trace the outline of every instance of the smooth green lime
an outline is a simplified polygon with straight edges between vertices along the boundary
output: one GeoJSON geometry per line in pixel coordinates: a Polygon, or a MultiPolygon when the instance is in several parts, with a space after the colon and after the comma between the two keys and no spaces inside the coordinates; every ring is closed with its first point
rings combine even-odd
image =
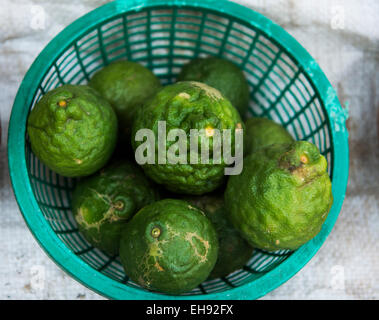
{"type": "Polygon", "coordinates": [[[256,151],[261,148],[277,143],[290,143],[295,142],[293,138],[285,128],[279,124],[269,119],[265,118],[250,118],[245,121],[246,130],[245,135],[244,146],[245,150],[244,151],[245,155],[248,155],[256,151]]]}
{"type": "Polygon", "coordinates": [[[161,86],[159,79],[147,68],[138,63],[130,61],[117,61],[105,67],[94,74],[89,83],[90,86],[94,88],[106,99],[110,102],[116,112],[119,122],[120,132],[129,134],[134,116],[136,110],[140,108],[147,99],[154,94],[161,86]]]}
{"type": "Polygon", "coordinates": [[[194,59],[184,66],[178,77],[178,81],[197,81],[205,83],[208,85],[217,89],[226,97],[239,112],[241,116],[244,116],[247,112],[249,100],[249,88],[248,83],[242,71],[233,63],[225,59],[213,57],[206,58],[200,58],[194,59]]]}
{"type": "Polygon", "coordinates": [[[214,225],[218,236],[219,244],[219,252],[217,261],[208,279],[214,279],[227,276],[229,274],[243,267],[251,257],[254,249],[243,239],[239,233],[231,224],[228,220],[224,201],[222,196],[210,195],[203,196],[188,198],[187,200],[192,204],[201,208],[214,225]]]}
{"type": "Polygon", "coordinates": [[[117,118],[109,103],[93,89],[87,86],[71,85],[65,85],[46,93],[31,111],[28,120],[27,128],[33,153],[47,166],[52,170],[64,176],[71,177],[86,176],[91,174],[103,167],[110,157],[115,147],[117,136],[117,118]]]}
{"type": "MultiPolygon", "coordinates": [[[[234,155],[235,145],[235,133],[237,129],[243,129],[243,124],[237,110],[222,95],[219,91],[205,84],[198,82],[188,81],[166,86],[147,102],[137,115],[134,122],[132,136],[132,144],[136,153],[139,146],[145,150],[145,141],[135,141],[136,133],[141,129],[149,129],[153,131],[155,142],[153,149],[154,155],[152,164],[147,163],[142,166],[146,174],[156,182],[175,192],[189,194],[201,194],[212,191],[222,184],[224,177],[224,169],[227,165],[225,162],[224,153],[220,152],[219,163],[213,162],[213,144],[215,140],[216,132],[223,133],[223,129],[230,129],[231,151],[234,155]],[[182,129],[184,133],[184,144],[174,138],[160,148],[159,143],[158,126],[163,123],[166,127],[167,136],[172,129],[182,129]],[[209,147],[209,161],[204,163],[201,153],[202,148],[201,141],[209,147]],[[176,157],[176,153],[184,145],[185,158],[176,157]],[[196,160],[190,157],[197,153],[191,147],[191,139],[195,144],[198,152],[196,160]],[[197,129],[200,137],[192,139],[195,135],[190,129],[197,129]],[[159,163],[161,157],[165,162],[159,163]]],[[[222,141],[221,137],[218,141],[222,141]]]]}
{"type": "Polygon", "coordinates": [[[141,208],[157,200],[157,194],[153,187],[138,167],[130,162],[123,161],[114,163],[104,168],[95,174],[79,181],[74,191],[72,201],[72,209],[80,230],[87,240],[94,246],[102,250],[111,255],[118,254],[122,227],[141,208]]]}
{"type": "Polygon", "coordinates": [[[193,207],[186,201],[170,199],[166,199],[154,203],[143,208],[127,223],[122,235],[120,249],[120,257],[126,273],[132,280],[145,288],[170,294],[179,294],[192,290],[208,277],[216,262],[218,251],[218,244],[217,235],[213,225],[200,209],[193,207]]]}
{"type": "Polygon", "coordinates": [[[310,142],[300,141],[289,144],[275,144],[259,150],[244,159],[244,166],[242,174],[230,177],[225,194],[225,201],[229,218],[233,224],[250,244],[254,247],[271,251],[281,249],[296,249],[319,233],[331,207],[333,200],[331,188],[331,182],[327,173],[327,161],[319,152],[318,148],[310,142]]]}

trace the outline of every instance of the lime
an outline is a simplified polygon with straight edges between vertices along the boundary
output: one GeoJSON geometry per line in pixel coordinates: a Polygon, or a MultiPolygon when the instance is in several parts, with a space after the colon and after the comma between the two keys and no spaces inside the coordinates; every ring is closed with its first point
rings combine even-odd
{"type": "Polygon", "coordinates": [[[186,201],[170,199],[165,199],[149,205],[140,210],[127,224],[122,234],[120,249],[120,257],[126,273],[132,280],[145,288],[170,294],[179,294],[192,290],[208,277],[216,262],[218,250],[217,234],[212,224],[202,211],[192,206],[186,201]]]}
{"type": "Polygon", "coordinates": [[[157,195],[151,184],[145,177],[142,171],[134,163],[124,161],[110,164],[95,174],[79,181],[73,193],[72,205],[72,209],[80,230],[87,240],[94,246],[102,250],[111,255],[118,254],[121,231],[126,222],[140,209],[144,206],[157,200],[157,195]]]}
{"type": "Polygon", "coordinates": [[[187,199],[190,203],[197,206],[204,211],[206,215],[214,225],[218,235],[219,247],[218,259],[208,279],[213,279],[227,276],[229,274],[243,267],[251,257],[254,249],[243,239],[239,233],[231,224],[228,220],[223,197],[212,195],[204,195],[206,196],[193,197],[187,199]]]}
{"type": "Polygon", "coordinates": [[[277,143],[290,143],[295,142],[293,138],[285,128],[279,124],[269,119],[265,118],[249,118],[245,123],[246,128],[244,146],[244,150],[245,156],[261,148],[277,143]]]}
{"type": "Polygon", "coordinates": [[[119,122],[119,126],[121,133],[125,133],[130,134],[130,131],[134,117],[135,111],[141,107],[145,101],[157,91],[161,85],[159,80],[150,70],[138,63],[130,61],[118,61],[108,65],[94,74],[89,83],[89,85],[95,89],[106,99],[111,103],[117,115],[119,122]]]}
{"type": "Polygon", "coordinates": [[[239,112],[243,117],[248,109],[249,97],[249,88],[248,83],[242,71],[232,62],[225,59],[213,57],[209,57],[207,58],[200,58],[194,59],[184,66],[178,77],[178,81],[196,81],[204,83],[219,90],[232,104],[239,112]]]}
{"type": "Polygon", "coordinates": [[[295,250],[318,234],[327,216],[333,201],[330,178],[327,173],[327,161],[319,152],[318,148],[311,143],[304,141],[300,141],[290,144],[274,144],[253,153],[244,159],[244,166],[242,174],[230,177],[225,194],[228,216],[233,225],[239,230],[244,238],[254,247],[270,251],[282,249],[295,250]]]}
{"type": "Polygon", "coordinates": [[[31,111],[28,120],[27,128],[33,153],[47,166],[52,170],[64,176],[71,177],[86,176],[95,172],[104,166],[110,157],[115,147],[117,136],[117,118],[109,103],[104,99],[93,89],[87,86],[71,85],[64,85],[45,94],[31,111]]]}
{"type": "MultiPolygon", "coordinates": [[[[136,141],[135,137],[140,129],[144,130],[149,129],[154,135],[153,163],[143,163],[143,168],[146,174],[157,183],[162,184],[168,189],[175,192],[189,194],[201,194],[212,191],[222,184],[224,177],[224,170],[227,165],[223,152],[219,153],[218,161],[214,161],[213,144],[216,138],[216,132],[222,134],[224,129],[229,129],[231,155],[235,150],[235,133],[237,129],[243,129],[243,124],[237,111],[219,91],[202,83],[192,82],[180,82],[164,87],[154,97],[148,101],[136,116],[133,127],[132,138],[132,144],[137,156],[139,146],[145,146],[145,141],[136,141]],[[184,136],[184,144],[173,138],[170,142],[168,138],[163,141],[164,147],[159,142],[159,128],[163,122],[167,135],[176,130],[181,130],[184,136]],[[203,140],[209,147],[208,159],[201,154],[203,140]],[[176,152],[184,145],[184,157],[175,158],[176,152]],[[192,139],[194,135],[192,130],[196,130],[199,134],[198,138],[192,139]],[[198,152],[193,152],[191,141],[194,142],[198,152]],[[190,158],[193,154],[197,154],[197,159],[190,158]],[[169,155],[173,156],[170,162],[169,155]]],[[[221,138],[217,141],[222,142],[221,138]]]]}

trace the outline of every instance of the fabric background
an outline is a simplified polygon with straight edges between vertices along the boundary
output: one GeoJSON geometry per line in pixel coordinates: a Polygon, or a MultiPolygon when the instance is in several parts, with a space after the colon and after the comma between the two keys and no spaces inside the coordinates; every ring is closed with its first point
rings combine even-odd
{"type": "MultiPolygon", "coordinates": [[[[375,0],[328,0],[311,1],[305,0],[237,0],[242,4],[257,10],[278,23],[294,36],[316,59],[338,92],[341,103],[349,108],[350,117],[348,121],[350,152],[350,177],[345,201],[341,213],[333,231],[315,257],[294,277],[277,289],[267,295],[262,299],[379,299],[379,136],[378,132],[379,82],[379,30],[377,23],[379,16],[379,2],[375,0]]],[[[24,222],[15,201],[10,184],[7,163],[6,140],[9,118],[14,98],[23,76],[37,55],[56,34],[78,17],[106,2],[105,0],[67,0],[57,1],[35,0],[0,0],[0,109],[2,137],[0,155],[0,299],[103,299],[71,278],[52,262],[37,244],[24,222]]]]}

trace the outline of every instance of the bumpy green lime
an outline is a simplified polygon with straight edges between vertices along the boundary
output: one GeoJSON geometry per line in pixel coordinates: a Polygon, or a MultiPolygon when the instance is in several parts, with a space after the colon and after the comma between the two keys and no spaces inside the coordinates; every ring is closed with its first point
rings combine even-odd
{"type": "Polygon", "coordinates": [[[71,85],[64,85],[45,94],[30,113],[27,128],[32,150],[39,159],[52,170],[64,176],[73,177],[90,175],[105,165],[114,150],[117,137],[117,118],[109,103],[104,99],[93,89],[87,86],[71,85]]]}
{"type": "Polygon", "coordinates": [[[286,129],[279,124],[269,119],[265,118],[250,118],[245,122],[246,128],[244,151],[245,155],[247,155],[258,150],[258,149],[277,143],[290,143],[295,142],[293,138],[286,129]]]}
{"type": "Polygon", "coordinates": [[[242,71],[233,63],[225,59],[213,57],[207,58],[199,58],[192,60],[186,65],[183,68],[178,77],[178,81],[197,81],[205,83],[217,89],[228,99],[229,99],[233,106],[240,112],[241,116],[244,116],[248,108],[249,96],[249,88],[248,83],[242,71]]]}
{"type": "Polygon", "coordinates": [[[117,61],[105,67],[97,72],[90,80],[89,85],[94,88],[105,98],[110,102],[117,114],[119,122],[120,131],[125,132],[130,134],[131,127],[134,116],[136,110],[142,106],[146,99],[153,95],[161,86],[159,79],[148,69],[138,63],[130,61],[117,61]]]}
{"type": "Polygon", "coordinates": [[[166,199],[154,203],[143,208],[127,223],[122,235],[120,249],[120,257],[126,273],[131,279],[147,289],[154,290],[170,294],[178,294],[192,290],[207,278],[214,266],[217,258],[218,248],[217,234],[211,222],[200,209],[191,206],[188,202],[180,200],[166,199]]]}
{"type": "Polygon", "coordinates": [[[212,191],[222,184],[224,176],[224,169],[227,165],[223,153],[220,154],[219,163],[213,162],[213,143],[216,130],[222,135],[224,129],[230,129],[231,135],[231,150],[234,155],[236,129],[243,129],[244,125],[237,111],[219,91],[205,84],[198,82],[188,81],[166,86],[157,93],[153,98],[148,101],[136,116],[133,127],[132,136],[132,144],[135,152],[140,145],[146,143],[141,141],[135,141],[135,135],[139,129],[149,129],[153,131],[155,140],[155,153],[154,164],[144,164],[143,169],[148,176],[158,183],[164,185],[171,191],[188,194],[201,194],[212,191]],[[160,121],[164,121],[166,126],[166,133],[173,129],[182,129],[185,133],[187,156],[183,159],[185,163],[178,159],[178,163],[169,160],[169,155],[175,154],[172,149],[176,150],[178,141],[167,141],[166,146],[159,147],[158,125],[160,121]],[[197,161],[191,159],[191,129],[198,129],[202,138],[194,139],[199,152],[197,161]],[[201,141],[209,145],[209,163],[203,163],[200,151],[202,150],[201,141]],[[159,163],[159,158],[163,153],[163,158],[167,159],[166,163],[159,163]]]}
{"type": "Polygon", "coordinates": [[[230,177],[225,194],[225,201],[229,218],[233,224],[250,244],[254,247],[271,251],[281,249],[289,249],[294,250],[318,234],[327,216],[333,201],[331,186],[331,182],[327,173],[327,161],[319,152],[318,147],[308,142],[300,141],[289,144],[275,144],[259,150],[244,159],[244,166],[242,174],[230,177]]]}
{"type": "Polygon", "coordinates": [[[102,250],[111,255],[118,254],[121,231],[127,221],[140,209],[144,206],[157,200],[157,195],[152,186],[137,166],[129,162],[124,161],[114,163],[104,168],[94,175],[79,181],[74,191],[72,201],[72,209],[80,230],[87,240],[94,246],[102,250]]]}
{"type": "Polygon", "coordinates": [[[251,257],[254,249],[243,239],[239,233],[231,224],[228,220],[224,201],[222,197],[214,195],[206,195],[204,196],[188,198],[187,200],[192,204],[201,208],[214,225],[218,235],[219,247],[218,259],[208,279],[215,279],[220,277],[224,277],[237,270],[242,268],[251,257]]]}

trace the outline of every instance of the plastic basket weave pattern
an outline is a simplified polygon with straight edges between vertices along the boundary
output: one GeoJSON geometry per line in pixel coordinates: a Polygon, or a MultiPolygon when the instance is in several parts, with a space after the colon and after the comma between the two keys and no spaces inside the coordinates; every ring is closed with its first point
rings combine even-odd
{"type": "Polygon", "coordinates": [[[342,204],[346,188],[348,172],[348,152],[345,116],[334,91],[317,64],[301,46],[281,28],[256,12],[230,2],[208,0],[199,2],[188,0],[175,1],[152,0],[148,1],[116,1],[99,8],[78,20],[64,30],[43,50],[26,75],[17,95],[11,117],[8,140],[10,173],[16,197],[27,224],[41,245],[56,262],[76,279],[99,293],[111,298],[125,299],[196,298],[219,299],[252,299],[260,297],[287,280],[303,267],[321,246],[334,224],[342,204]],[[92,247],[78,231],[70,209],[71,193],[75,185],[75,180],[62,177],[47,169],[32,153],[25,130],[28,113],[45,92],[65,83],[85,84],[98,69],[116,60],[127,59],[139,62],[153,71],[164,84],[172,83],[183,65],[191,59],[210,55],[224,57],[234,62],[243,69],[249,81],[251,95],[249,115],[271,118],[285,126],[298,140],[307,140],[316,144],[327,159],[333,186],[334,204],[320,234],[295,252],[280,251],[273,253],[256,250],[250,260],[243,268],[224,278],[205,282],[192,291],[180,296],[168,296],[147,291],[131,281],[124,273],[118,257],[111,257],[92,247]]]}

